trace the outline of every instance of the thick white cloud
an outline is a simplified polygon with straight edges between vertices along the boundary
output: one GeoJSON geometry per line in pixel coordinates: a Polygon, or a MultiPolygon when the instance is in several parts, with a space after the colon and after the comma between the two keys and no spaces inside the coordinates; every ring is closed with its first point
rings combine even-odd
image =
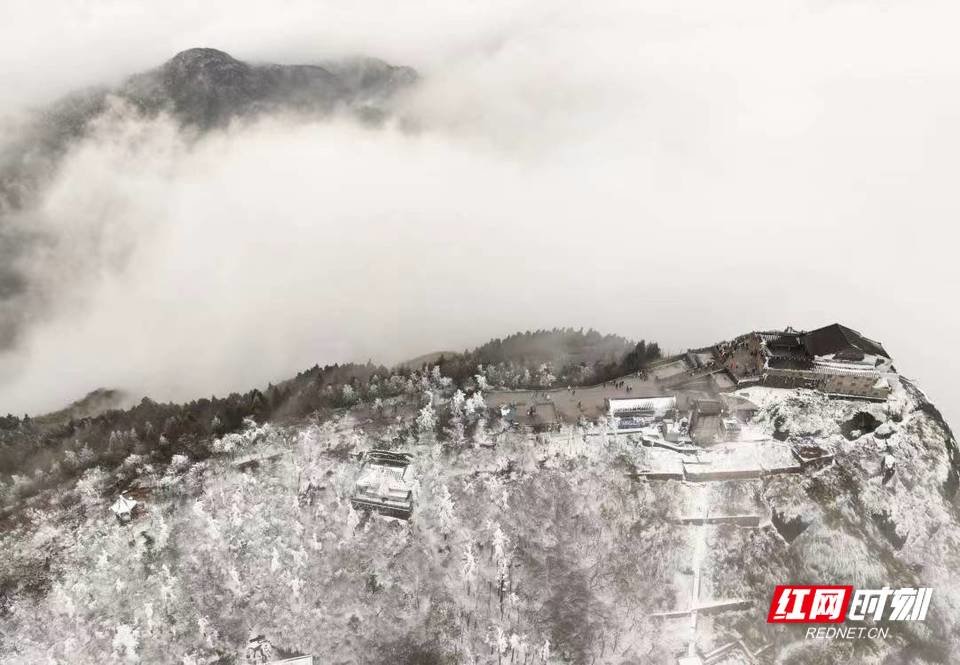
{"type": "Polygon", "coordinates": [[[515,329],[559,325],[585,325],[657,340],[672,349],[711,342],[751,328],[788,325],[810,327],[838,320],[880,339],[948,414],[959,416],[951,343],[960,333],[960,316],[952,306],[959,203],[950,190],[960,141],[960,62],[950,34],[960,12],[952,3],[613,2],[359,3],[75,3],[66,8],[12,0],[9,20],[0,29],[0,81],[12,105],[44,100],[80,84],[114,80],[194,45],[217,46],[241,58],[298,62],[360,51],[419,68],[425,81],[403,106],[420,131],[364,129],[346,120],[319,123],[277,118],[188,142],[164,120],[143,124],[120,114],[71,155],[33,223],[48,225],[66,240],[38,269],[61,295],[53,315],[0,363],[0,412],[50,408],[99,385],[116,385],[165,398],[186,398],[274,381],[315,362],[373,358],[391,361],[437,348],[460,348],[515,329]]]}

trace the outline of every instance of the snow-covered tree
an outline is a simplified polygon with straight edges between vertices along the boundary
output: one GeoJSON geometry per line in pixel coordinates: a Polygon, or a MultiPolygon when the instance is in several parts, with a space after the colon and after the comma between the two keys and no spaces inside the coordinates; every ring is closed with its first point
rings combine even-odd
{"type": "Polygon", "coordinates": [[[489,385],[486,376],[482,372],[482,366],[478,366],[478,371],[479,373],[474,376],[477,386],[478,391],[483,391],[488,389],[489,385]]]}
{"type": "Polygon", "coordinates": [[[549,639],[545,639],[544,643],[539,651],[539,655],[542,662],[545,663],[549,662],[551,651],[550,643],[549,639]]]}
{"type": "Polygon", "coordinates": [[[450,405],[451,413],[455,415],[459,415],[463,413],[465,404],[467,400],[465,394],[459,389],[457,389],[451,398],[450,405]]]}
{"type": "Polygon", "coordinates": [[[446,485],[441,483],[437,489],[435,498],[438,524],[438,529],[445,538],[449,536],[454,530],[456,526],[455,506],[449,491],[446,485]]]}
{"type": "Polygon", "coordinates": [[[466,402],[464,406],[464,411],[468,417],[473,417],[482,414],[485,408],[485,403],[481,391],[475,391],[466,402]]]}
{"type": "Polygon", "coordinates": [[[546,388],[552,386],[556,379],[551,369],[549,364],[542,364],[538,370],[538,384],[546,388]]]}
{"type": "Polygon", "coordinates": [[[356,401],[357,397],[356,392],[353,387],[349,384],[344,384],[342,388],[342,398],[344,403],[348,405],[352,404],[356,401]]]}
{"type": "Polygon", "coordinates": [[[473,444],[474,448],[477,448],[487,443],[488,443],[488,434],[487,430],[486,419],[480,418],[477,422],[473,435],[473,444]]]}
{"type": "Polygon", "coordinates": [[[115,630],[114,636],[112,644],[117,655],[126,663],[137,663],[141,661],[138,652],[140,642],[139,631],[135,627],[125,624],[119,624],[115,630]]]}
{"type": "Polygon", "coordinates": [[[473,549],[472,543],[468,542],[463,548],[461,571],[466,591],[468,595],[476,579],[478,564],[473,549]]]}
{"type": "Polygon", "coordinates": [[[180,454],[176,454],[172,456],[170,464],[171,468],[176,472],[184,472],[190,465],[190,458],[186,455],[180,454]]]}
{"type": "Polygon", "coordinates": [[[88,510],[96,509],[102,502],[102,495],[110,478],[100,467],[95,467],[86,470],[76,484],[76,488],[80,496],[81,504],[88,510]]]}
{"type": "Polygon", "coordinates": [[[417,423],[418,431],[423,435],[431,435],[434,431],[437,425],[437,419],[432,404],[427,404],[421,409],[417,418],[417,423]]]}

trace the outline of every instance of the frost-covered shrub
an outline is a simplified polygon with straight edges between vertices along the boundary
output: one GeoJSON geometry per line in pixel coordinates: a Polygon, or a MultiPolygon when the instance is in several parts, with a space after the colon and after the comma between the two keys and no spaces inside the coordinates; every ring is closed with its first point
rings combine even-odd
{"type": "Polygon", "coordinates": [[[170,466],[174,472],[180,473],[186,470],[190,465],[190,458],[186,455],[180,454],[176,454],[171,457],[170,466]]]}
{"type": "Polygon", "coordinates": [[[211,448],[216,453],[231,453],[240,452],[260,444],[276,433],[275,429],[271,424],[259,425],[253,419],[245,418],[243,422],[244,429],[239,432],[233,432],[214,440],[211,448]]]}
{"type": "Polygon", "coordinates": [[[185,476],[185,487],[192,496],[197,496],[203,492],[204,481],[208,466],[205,462],[199,462],[190,467],[185,476]]]}
{"type": "Polygon", "coordinates": [[[417,418],[417,426],[419,431],[424,435],[428,435],[433,433],[437,425],[437,418],[432,405],[428,403],[420,411],[417,418]]]}
{"type": "Polygon", "coordinates": [[[11,477],[11,486],[9,492],[14,498],[19,498],[32,494],[35,483],[35,480],[26,475],[14,474],[11,477]]]}
{"type": "Polygon", "coordinates": [[[82,503],[85,507],[95,507],[101,502],[103,493],[110,479],[108,474],[103,471],[100,467],[94,467],[85,471],[76,484],[76,489],[82,503]]]}

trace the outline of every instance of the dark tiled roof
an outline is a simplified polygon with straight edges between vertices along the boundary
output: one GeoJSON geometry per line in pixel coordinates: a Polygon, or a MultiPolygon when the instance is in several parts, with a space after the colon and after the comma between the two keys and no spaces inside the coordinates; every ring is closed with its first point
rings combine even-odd
{"type": "Polygon", "coordinates": [[[854,350],[871,355],[877,355],[889,358],[887,353],[880,344],[863,336],[857,331],[836,323],[809,332],[804,335],[804,346],[811,355],[819,356],[854,350]]]}

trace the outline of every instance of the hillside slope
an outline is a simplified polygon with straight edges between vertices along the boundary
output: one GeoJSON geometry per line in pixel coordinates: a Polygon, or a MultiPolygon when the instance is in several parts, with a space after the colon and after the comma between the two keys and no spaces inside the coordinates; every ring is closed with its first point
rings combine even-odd
{"type": "Polygon", "coordinates": [[[131,75],[115,88],[99,87],[77,91],[47,106],[29,111],[17,123],[2,117],[0,124],[0,352],[12,348],[32,318],[24,314],[47,306],[49,285],[30,274],[28,267],[60,239],[47,237],[51,229],[36,223],[36,217],[42,217],[42,198],[56,179],[64,159],[86,139],[120,140],[113,126],[121,119],[139,118],[146,121],[167,117],[190,138],[273,113],[302,118],[325,118],[340,114],[374,125],[391,116],[395,95],[416,83],[418,73],[407,67],[395,66],[373,58],[353,57],[322,63],[291,65],[246,63],[214,48],[196,48],[183,51],[155,69],[131,75]]]}
{"type": "MultiPolygon", "coordinates": [[[[246,421],[235,431],[182,441],[164,437],[156,449],[129,453],[116,468],[87,467],[79,476],[31,494],[31,479],[17,475],[5,488],[0,570],[0,663],[244,663],[251,636],[262,636],[275,655],[316,654],[324,663],[673,663],[692,641],[702,653],[739,640],[768,663],[953,663],[960,659],[960,586],[951,579],[960,557],[956,442],[936,409],[905,379],[885,403],[830,399],[815,391],[754,387],[737,392],[759,406],[747,427],[773,445],[795,441],[814,443],[834,456],[828,465],[793,473],[715,482],[660,480],[643,475],[657,449],[641,445],[638,435],[613,431],[604,420],[537,434],[510,426],[474,392],[433,370],[408,374],[398,395],[383,394],[393,378],[374,376],[350,389],[352,405],[286,423],[246,421]],[[933,602],[926,622],[897,624],[888,640],[805,640],[800,629],[764,623],[773,585],[785,583],[849,583],[861,587],[932,586],[933,602]],[[355,455],[376,446],[413,454],[415,512],[409,523],[361,513],[349,504],[360,467],[355,455]],[[710,598],[744,601],[729,611],[702,617],[699,622],[653,616],[688,609],[692,576],[710,598]],[[757,514],[757,526],[687,525],[683,520],[698,509],[707,514],[757,514]],[[119,524],[108,508],[121,490],[143,503],[131,522],[119,524]],[[887,453],[897,457],[896,473],[884,479],[879,462],[887,453]]],[[[116,432],[109,445],[122,450],[137,433],[116,432]]]]}

